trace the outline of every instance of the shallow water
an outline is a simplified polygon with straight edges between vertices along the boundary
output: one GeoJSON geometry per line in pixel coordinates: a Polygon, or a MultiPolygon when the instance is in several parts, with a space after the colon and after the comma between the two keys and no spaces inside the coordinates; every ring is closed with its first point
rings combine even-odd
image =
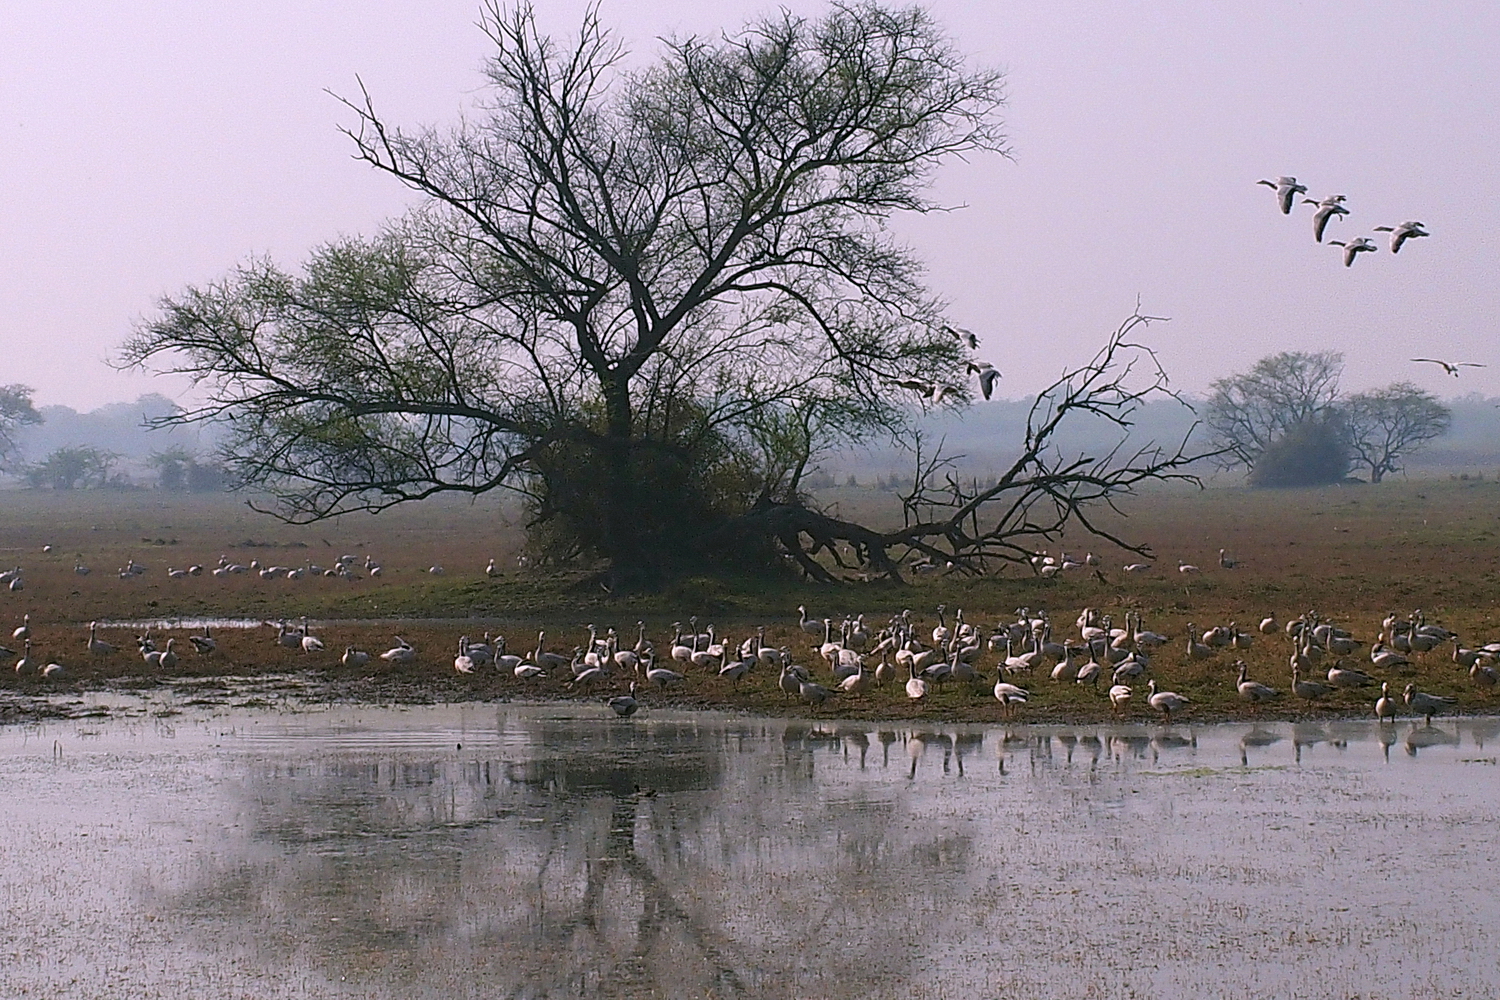
{"type": "Polygon", "coordinates": [[[1434,727],[1350,723],[1202,727],[883,727],[656,713],[617,721],[600,706],[483,706],[102,719],[0,730],[0,996],[49,997],[1268,997],[1500,996],[1492,936],[1500,907],[1490,855],[1500,809],[1500,719],[1463,720],[1434,727]]]}

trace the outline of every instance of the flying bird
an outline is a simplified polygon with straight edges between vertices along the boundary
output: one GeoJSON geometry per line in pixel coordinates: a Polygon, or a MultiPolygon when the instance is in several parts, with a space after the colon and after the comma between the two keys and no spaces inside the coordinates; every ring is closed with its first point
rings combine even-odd
{"type": "Polygon", "coordinates": [[[1327,223],[1330,219],[1349,214],[1349,210],[1341,204],[1347,199],[1345,195],[1335,194],[1326,197],[1320,201],[1316,201],[1310,198],[1303,199],[1303,203],[1317,206],[1313,219],[1315,240],[1321,244],[1327,223]]]}
{"type": "Polygon", "coordinates": [[[1464,367],[1488,367],[1485,364],[1469,362],[1451,363],[1438,359],[1424,358],[1414,358],[1410,361],[1422,363],[1432,363],[1441,366],[1447,373],[1456,378],[1460,376],[1458,369],[1464,367]]]}
{"type": "Polygon", "coordinates": [[[965,345],[971,350],[976,350],[979,344],[979,340],[976,335],[967,330],[950,326],[944,325],[942,329],[965,345]]]}
{"type": "Polygon", "coordinates": [[[1376,252],[1378,249],[1372,241],[1363,236],[1352,241],[1329,241],[1329,245],[1336,246],[1344,248],[1343,256],[1344,266],[1349,267],[1360,252],[1376,252]]]}
{"type": "Polygon", "coordinates": [[[1274,181],[1261,179],[1255,183],[1274,188],[1282,213],[1290,215],[1296,195],[1308,193],[1306,186],[1298,183],[1296,177],[1286,176],[1280,176],[1274,181]]]}
{"type": "Polygon", "coordinates": [[[1002,377],[1001,373],[988,362],[981,361],[979,362],[969,362],[967,368],[970,373],[977,374],[984,399],[988,400],[991,398],[994,386],[996,380],[1002,377]]]}
{"type": "Polygon", "coordinates": [[[1406,239],[1425,237],[1432,235],[1423,229],[1423,224],[1419,221],[1406,221],[1395,227],[1385,226],[1374,227],[1375,231],[1391,232],[1391,252],[1398,253],[1406,239]]]}

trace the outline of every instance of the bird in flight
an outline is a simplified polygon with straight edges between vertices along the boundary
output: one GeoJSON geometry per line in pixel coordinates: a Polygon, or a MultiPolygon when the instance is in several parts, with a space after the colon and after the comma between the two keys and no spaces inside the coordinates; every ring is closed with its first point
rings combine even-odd
{"type": "Polygon", "coordinates": [[[1307,194],[1307,186],[1298,183],[1296,177],[1286,176],[1280,176],[1274,181],[1261,179],[1255,183],[1274,188],[1283,214],[1290,214],[1297,194],[1307,194]]]}
{"type": "Polygon", "coordinates": [[[1412,358],[1413,362],[1433,363],[1440,366],[1450,375],[1456,378],[1459,377],[1459,368],[1466,367],[1488,367],[1485,364],[1468,362],[1450,363],[1439,359],[1423,358],[1412,358]]]}
{"type": "Polygon", "coordinates": [[[1003,376],[990,362],[982,361],[978,362],[969,362],[967,368],[970,373],[977,374],[984,399],[990,400],[996,380],[1003,376]]]}
{"type": "Polygon", "coordinates": [[[1344,248],[1343,258],[1345,267],[1350,267],[1358,254],[1362,252],[1377,252],[1378,248],[1372,241],[1363,236],[1352,241],[1329,241],[1329,245],[1338,246],[1344,248]]]}
{"type": "Polygon", "coordinates": [[[979,344],[979,340],[976,335],[969,331],[944,325],[942,329],[965,345],[971,350],[976,350],[979,344]]]}
{"type": "Polygon", "coordinates": [[[1432,235],[1423,229],[1423,223],[1416,221],[1407,221],[1396,227],[1384,226],[1374,227],[1376,231],[1391,232],[1391,251],[1398,254],[1401,247],[1406,240],[1413,238],[1426,237],[1432,235]]]}
{"type": "Polygon", "coordinates": [[[1335,194],[1318,201],[1308,198],[1303,199],[1303,203],[1317,206],[1313,219],[1315,240],[1321,244],[1327,223],[1332,218],[1350,214],[1348,209],[1342,204],[1346,199],[1345,195],[1335,194]]]}
{"type": "Polygon", "coordinates": [[[934,406],[939,405],[948,394],[958,392],[957,387],[943,383],[933,383],[915,378],[894,381],[895,385],[928,397],[929,403],[934,406]]]}

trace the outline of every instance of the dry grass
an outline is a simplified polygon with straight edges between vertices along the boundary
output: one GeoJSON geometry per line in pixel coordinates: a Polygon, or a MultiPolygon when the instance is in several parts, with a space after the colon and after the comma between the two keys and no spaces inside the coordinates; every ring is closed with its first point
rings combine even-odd
{"type": "MultiPolygon", "coordinates": [[[[1160,568],[1138,577],[1119,572],[1126,554],[1099,546],[1107,583],[1083,574],[1048,581],[1015,571],[982,580],[926,579],[905,587],[878,584],[831,588],[758,581],[689,580],[651,597],[616,599],[575,573],[514,570],[520,534],[496,503],[442,503],[294,529],[254,513],[229,497],[164,498],[156,494],[2,494],[0,566],[22,565],[26,590],[0,594],[0,623],[8,630],[31,613],[37,659],[66,665],[65,681],[2,674],[4,687],[23,694],[153,682],[133,655],[89,663],[81,624],[93,619],[310,616],[330,622],[318,630],[329,650],[313,657],[275,646],[271,630],[220,631],[221,652],[206,659],[179,648],[184,674],[205,676],[311,670],[337,694],[375,700],[531,697],[602,697],[607,691],[576,692],[555,678],[529,686],[491,673],[461,678],[451,669],[452,649],[459,632],[504,631],[515,653],[532,649],[537,628],[549,629],[549,648],[565,652],[584,638],[584,623],[612,624],[633,636],[633,622],[644,618],[661,644],[671,621],[697,614],[737,641],[759,624],[808,664],[816,658],[795,625],[795,605],[805,602],[817,617],[863,612],[875,621],[908,606],[924,621],[941,601],[986,627],[1022,606],[1049,609],[1064,632],[1085,604],[1122,618],[1126,609],[1140,610],[1150,626],[1177,639],[1153,661],[1159,683],[1193,697],[1192,718],[1282,718],[1313,714],[1368,714],[1373,693],[1343,693],[1314,708],[1285,698],[1268,706],[1246,706],[1234,699],[1232,655],[1188,663],[1180,644],[1187,622],[1203,628],[1233,621],[1248,629],[1268,613],[1283,619],[1312,607],[1369,641],[1386,612],[1420,609],[1473,644],[1500,638],[1500,486],[1491,483],[1428,481],[1302,491],[1165,491],[1134,500],[1120,531],[1154,546],[1160,568]],[[373,555],[385,569],[380,580],[166,579],[167,566],[214,565],[220,556],[288,565],[331,561],[344,552],[373,555]],[[421,649],[423,657],[411,667],[346,670],[333,661],[346,642],[379,653],[397,630],[421,649]],[[130,558],[151,568],[143,577],[121,581],[115,571],[130,558]],[[497,580],[482,574],[491,556],[509,569],[497,580]],[[1220,546],[1241,562],[1231,571],[1217,567],[1220,546]],[[1175,572],[1179,558],[1204,568],[1194,577],[1175,572]],[[360,622],[388,618],[470,619],[477,621],[360,622]],[[93,569],[85,578],[72,573],[77,555],[93,569]],[[448,570],[439,578],[424,571],[436,563],[448,570]]],[[[813,709],[787,703],[770,676],[758,672],[737,691],[715,678],[692,676],[684,690],[650,697],[680,704],[851,718],[910,717],[957,720],[996,719],[999,708],[985,686],[967,692],[951,687],[914,706],[898,688],[813,709]]],[[[1037,677],[1025,718],[1040,721],[1107,717],[1108,705],[1092,690],[1037,677]]],[[[1448,648],[1428,655],[1413,673],[1388,679],[1459,697],[1464,712],[1494,712],[1497,695],[1476,689],[1447,658],[1448,648]]],[[[1244,657],[1254,678],[1284,689],[1290,684],[1285,640],[1260,637],[1244,657]]],[[[828,495],[847,514],[891,516],[887,497],[851,489],[828,495]]],[[[1092,543],[1079,537],[1062,546],[1081,555],[1092,543]]],[[[1133,714],[1145,715],[1143,684],[1133,714]]],[[[107,638],[128,644],[128,634],[115,630],[107,638]]]]}

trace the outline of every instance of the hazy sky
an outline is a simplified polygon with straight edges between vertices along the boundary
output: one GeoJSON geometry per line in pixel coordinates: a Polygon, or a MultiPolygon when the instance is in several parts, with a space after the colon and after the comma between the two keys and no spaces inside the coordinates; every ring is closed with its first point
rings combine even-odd
{"type": "MultiPolygon", "coordinates": [[[[1500,278],[1495,241],[1500,215],[1500,3],[995,2],[936,0],[929,6],[975,60],[1007,70],[1013,162],[989,156],[944,171],[939,196],[966,209],[900,223],[923,253],[955,319],[984,338],[982,353],[1005,372],[1004,394],[1031,392],[1088,355],[1135,305],[1173,320],[1149,331],[1177,385],[1191,392],[1273,350],[1337,348],[1348,355],[1347,385],[1358,388],[1408,377],[1445,395],[1471,390],[1500,395],[1500,278]],[[1412,218],[1425,222],[1434,236],[1342,266],[1338,249],[1314,244],[1307,207],[1285,219],[1259,177],[1298,175],[1316,194],[1347,193],[1353,216],[1330,227],[1342,238],[1412,218]],[[1490,363],[1455,380],[1406,360],[1417,354],[1490,363]]],[[[476,28],[477,0],[262,0],[258,5],[200,0],[117,0],[104,4],[7,3],[0,21],[0,381],[34,385],[38,403],[88,407],[183,386],[110,370],[104,362],[157,297],[215,277],[251,254],[297,264],[310,246],[341,233],[367,232],[406,203],[404,190],[353,161],[336,127],[351,118],[324,89],[356,94],[358,73],[389,120],[407,125],[449,122],[477,96],[486,41],[476,28]]],[[[602,14],[644,59],[662,35],[729,28],[774,5],[746,0],[604,0],[602,14]]],[[[535,0],[543,21],[560,33],[577,25],[582,0],[535,0]]],[[[794,11],[815,15],[822,5],[787,0],[794,11]]]]}

